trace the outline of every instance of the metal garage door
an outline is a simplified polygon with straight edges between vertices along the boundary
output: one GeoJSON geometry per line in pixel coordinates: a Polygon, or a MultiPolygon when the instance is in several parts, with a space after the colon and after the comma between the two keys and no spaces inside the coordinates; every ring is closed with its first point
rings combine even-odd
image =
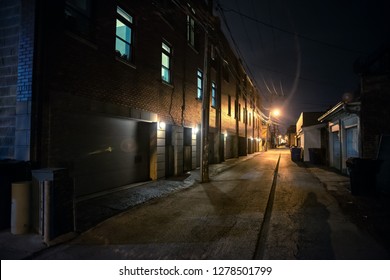
{"type": "Polygon", "coordinates": [[[149,180],[149,159],[151,128],[151,124],[127,119],[96,115],[72,115],[66,114],[61,121],[62,125],[62,131],[66,131],[66,142],[62,147],[58,147],[61,156],[65,162],[70,162],[70,167],[75,186],[75,192],[76,196],[81,196],[104,191],[126,185],[131,183],[149,180]]]}

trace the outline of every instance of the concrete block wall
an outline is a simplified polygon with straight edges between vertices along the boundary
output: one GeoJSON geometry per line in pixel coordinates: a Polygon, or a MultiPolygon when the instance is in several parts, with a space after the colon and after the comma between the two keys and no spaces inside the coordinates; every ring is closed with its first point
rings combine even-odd
{"type": "Polygon", "coordinates": [[[20,1],[14,0],[2,0],[0,7],[0,159],[9,158],[14,158],[15,150],[16,111],[16,103],[18,72],[18,55],[21,9],[20,1]]]}

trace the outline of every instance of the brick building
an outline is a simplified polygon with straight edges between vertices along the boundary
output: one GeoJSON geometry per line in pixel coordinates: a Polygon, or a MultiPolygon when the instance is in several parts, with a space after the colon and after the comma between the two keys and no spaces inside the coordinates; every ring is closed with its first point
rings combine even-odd
{"type": "Polygon", "coordinates": [[[212,15],[213,1],[139,1],[70,0],[66,1],[28,0],[11,1],[4,0],[0,12],[2,16],[1,49],[2,59],[0,86],[0,159],[10,158],[31,162],[36,168],[57,167],[66,168],[73,180],[76,199],[134,183],[177,175],[200,166],[201,156],[201,127],[204,110],[209,116],[209,164],[259,151],[261,139],[261,127],[260,96],[222,32],[218,18],[212,15]]]}

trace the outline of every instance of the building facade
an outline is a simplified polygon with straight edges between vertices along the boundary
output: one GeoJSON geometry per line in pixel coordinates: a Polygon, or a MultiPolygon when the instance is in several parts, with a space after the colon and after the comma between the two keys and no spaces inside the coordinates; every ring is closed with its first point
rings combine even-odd
{"type": "Polygon", "coordinates": [[[323,115],[319,117],[319,121],[325,123],[327,128],[328,141],[327,146],[327,153],[329,166],[337,169],[344,173],[347,173],[347,166],[346,162],[348,158],[355,157],[361,157],[361,140],[360,133],[361,135],[360,109],[361,103],[356,101],[347,103],[341,102],[337,104],[323,115]]]}
{"type": "Polygon", "coordinates": [[[259,94],[221,30],[219,21],[212,13],[213,1],[125,1],[81,0],[53,1],[35,0],[2,1],[1,13],[9,15],[4,22],[2,55],[6,58],[1,69],[8,77],[1,79],[1,116],[0,159],[8,158],[32,162],[34,168],[60,167],[67,169],[73,181],[76,199],[98,194],[129,184],[178,175],[201,166],[202,146],[201,136],[202,126],[207,126],[208,162],[213,163],[259,151],[261,147],[262,124],[261,101],[259,94]],[[202,123],[202,116],[209,120],[202,123]]]}
{"type": "Polygon", "coordinates": [[[303,156],[304,161],[310,161],[310,154],[309,149],[319,149],[323,148],[322,129],[325,125],[318,122],[318,118],[323,113],[319,112],[302,112],[296,124],[296,146],[302,148],[303,156]]]}

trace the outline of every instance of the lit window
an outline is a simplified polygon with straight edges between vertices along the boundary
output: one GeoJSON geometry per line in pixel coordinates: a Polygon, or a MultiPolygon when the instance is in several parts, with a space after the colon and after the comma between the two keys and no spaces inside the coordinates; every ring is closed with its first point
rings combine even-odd
{"type": "Polygon", "coordinates": [[[131,16],[118,6],[117,8],[116,31],[116,39],[115,48],[117,56],[128,61],[133,62],[133,52],[134,54],[133,45],[133,31],[132,27],[133,23],[133,17],[131,16]]]}
{"type": "Polygon", "coordinates": [[[212,82],[211,97],[212,98],[211,103],[212,101],[211,105],[212,107],[216,107],[217,104],[216,99],[216,86],[215,82],[212,82]]]}
{"type": "Polygon", "coordinates": [[[168,83],[171,83],[171,53],[172,53],[171,49],[168,45],[163,42],[162,45],[162,62],[161,74],[162,80],[168,83]]]}
{"type": "Polygon", "coordinates": [[[197,99],[202,99],[203,93],[203,75],[202,71],[198,70],[197,73],[197,99]]]}
{"type": "Polygon", "coordinates": [[[193,18],[191,16],[187,15],[187,40],[190,45],[194,47],[195,45],[195,22],[193,18]]]}

